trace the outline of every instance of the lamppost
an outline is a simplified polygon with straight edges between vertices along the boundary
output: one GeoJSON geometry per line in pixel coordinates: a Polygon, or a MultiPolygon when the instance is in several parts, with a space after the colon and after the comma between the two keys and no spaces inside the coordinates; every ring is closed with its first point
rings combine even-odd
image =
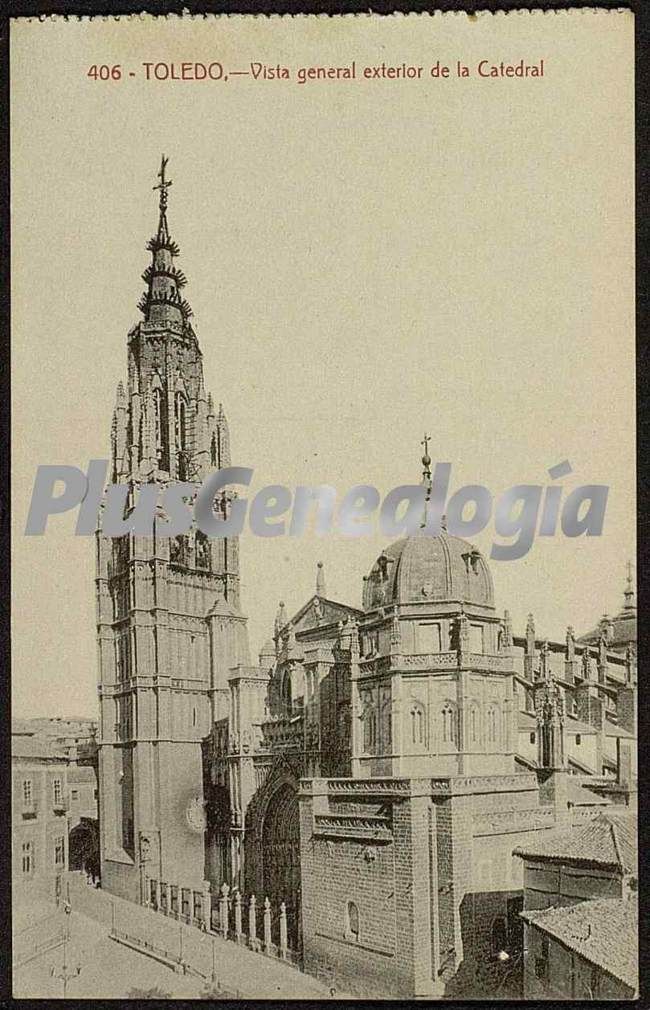
{"type": "Polygon", "coordinates": [[[67,995],[67,983],[74,978],[78,977],[81,971],[81,967],[78,963],[74,969],[69,970],[67,962],[67,946],[70,939],[70,918],[72,910],[70,904],[66,901],[64,908],[66,918],[63,939],[63,962],[61,972],[56,972],[56,968],[52,967],[50,976],[63,982],[63,998],[65,999],[67,995]]]}

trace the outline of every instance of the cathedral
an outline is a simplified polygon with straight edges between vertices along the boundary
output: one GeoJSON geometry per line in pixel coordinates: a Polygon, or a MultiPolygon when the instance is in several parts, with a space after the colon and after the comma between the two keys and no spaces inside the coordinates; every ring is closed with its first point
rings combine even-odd
{"type": "MultiPolygon", "coordinates": [[[[521,868],[512,850],[561,827],[568,830],[603,807],[633,805],[636,786],[636,610],[630,570],[621,613],[580,637],[569,627],[561,643],[539,637],[532,614],[523,635],[514,634],[508,612],[497,611],[490,566],[477,548],[442,527],[438,536],[412,535],[386,547],[360,581],[361,607],[337,601],[328,593],[323,565],[317,566],[314,595],[292,616],[280,604],[272,635],[253,666],[240,601],[237,539],[208,539],[199,530],[180,537],[97,537],[97,609],[100,712],[99,767],[102,888],[156,908],[163,887],[217,897],[222,888],[284,908],[289,946],[306,969],[354,996],[442,996],[469,965],[520,946],[521,868]]],[[[143,483],[199,480],[230,463],[228,424],[204,387],[201,355],[167,218],[168,182],[164,158],[160,173],[158,230],[148,245],[152,260],[143,275],[142,320],[127,336],[128,384],[118,386],[112,430],[112,481],[127,484],[131,508],[143,483]]],[[[425,446],[422,481],[430,483],[430,458],[425,446]]],[[[227,514],[231,497],[225,491],[215,506],[227,514]]]]}

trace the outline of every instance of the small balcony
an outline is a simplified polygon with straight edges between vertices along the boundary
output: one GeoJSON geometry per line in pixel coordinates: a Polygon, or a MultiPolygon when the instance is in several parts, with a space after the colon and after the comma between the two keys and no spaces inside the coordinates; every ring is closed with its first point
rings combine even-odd
{"type": "Polygon", "coordinates": [[[53,800],[52,808],[56,816],[57,815],[62,815],[66,813],[69,809],[69,801],[65,798],[61,798],[53,800]]]}
{"type": "Polygon", "coordinates": [[[22,806],[21,813],[23,820],[34,820],[37,816],[37,807],[36,802],[32,801],[30,802],[24,802],[22,806]]]}

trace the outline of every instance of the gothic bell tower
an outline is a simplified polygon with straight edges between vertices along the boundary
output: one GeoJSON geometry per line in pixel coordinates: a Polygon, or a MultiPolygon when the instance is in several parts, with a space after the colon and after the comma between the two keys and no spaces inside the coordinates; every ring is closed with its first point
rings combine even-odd
{"type": "MultiPolygon", "coordinates": [[[[204,877],[204,807],[200,741],[211,731],[214,698],[227,687],[227,672],[214,663],[209,616],[217,600],[225,600],[233,612],[239,615],[239,568],[237,539],[209,539],[196,529],[176,538],[159,535],[157,525],[152,536],[97,537],[96,589],[99,660],[100,733],[99,760],[102,881],[103,888],[135,901],[145,900],[148,878],[200,888],[204,877]]],[[[167,160],[163,157],[159,175],[159,214],[157,231],[147,245],[152,260],[142,276],[146,289],[138,305],[144,319],[128,333],[128,386],[118,385],[112,428],[111,482],[128,484],[127,508],[136,501],[139,489],[149,482],[201,481],[208,472],[230,465],[229,432],[223,409],[215,411],[211,395],[205,393],[201,350],[190,320],[191,308],[181,294],[187,280],[176,264],[179,249],[169,232],[167,160]]],[[[248,661],[245,632],[240,638],[242,656],[228,657],[232,663],[248,661]]],[[[226,512],[229,498],[225,493],[219,506],[226,512]]]]}

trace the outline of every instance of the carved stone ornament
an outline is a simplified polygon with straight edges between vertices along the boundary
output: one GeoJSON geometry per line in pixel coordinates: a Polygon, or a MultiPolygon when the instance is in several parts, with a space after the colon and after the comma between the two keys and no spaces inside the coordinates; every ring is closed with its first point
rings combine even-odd
{"type": "Polygon", "coordinates": [[[198,834],[202,834],[205,830],[206,826],[206,821],[205,806],[199,796],[193,796],[188,803],[185,812],[185,816],[187,824],[191,831],[198,834]]]}

